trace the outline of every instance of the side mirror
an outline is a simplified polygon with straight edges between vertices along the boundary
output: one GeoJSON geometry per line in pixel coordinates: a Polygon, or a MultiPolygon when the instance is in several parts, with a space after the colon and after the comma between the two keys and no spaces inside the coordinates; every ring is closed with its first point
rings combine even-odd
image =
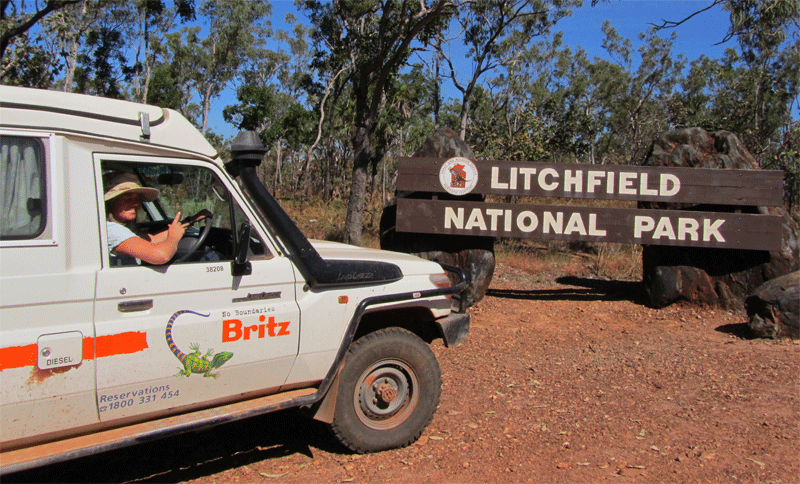
{"type": "Polygon", "coordinates": [[[237,276],[252,275],[252,265],[247,259],[247,253],[249,246],[251,227],[249,222],[243,222],[240,227],[236,241],[237,245],[235,249],[235,255],[234,260],[232,263],[232,275],[237,276]]]}

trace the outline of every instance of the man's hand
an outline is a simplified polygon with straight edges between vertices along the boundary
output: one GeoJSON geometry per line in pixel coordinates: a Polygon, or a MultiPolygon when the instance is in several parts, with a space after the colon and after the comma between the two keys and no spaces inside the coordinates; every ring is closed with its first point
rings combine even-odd
{"type": "Polygon", "coordinates": [[[188,227],[188,223],[181,222],[180,219],[181,212],[178,212],[175,217],[173,221],[169,225],[168,230],[168,234],[167,238],[173,240],[180,240],[183,236],[187,227],[188,227]]]}

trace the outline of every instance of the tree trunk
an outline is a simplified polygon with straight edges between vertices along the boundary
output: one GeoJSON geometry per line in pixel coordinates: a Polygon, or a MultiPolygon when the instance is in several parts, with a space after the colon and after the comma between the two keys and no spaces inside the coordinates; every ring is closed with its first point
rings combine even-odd
{"type": "Polygon", "coordinates": [[[301,173],[301,192],[303,198],[307,198],[309,194],[309,190],[311,181],[312,155],[311,148],[306,153],[305,163],[301,173]]]}
{"type": "Polygon", "coordinates": [[[348,205],[343,237],[344,243],[358,246],[362,245],[363,214],[364,214],[366,192],[371,154],[369,132],[367,126],[362,125],[357,131],[354,141],[354,162],[352,175],[351,190],[348,205]]]}
{"type": "Polygon", "coordinates": [[[274,195],[277,197],[280,191],[280,187],[282,183],[282,149],[281,140],[279,139],[276,143],[276,156],[274,182],[273,187],[274,195]]]}
{"type": "MultiPolygon", "coordinates": [[[[70,46],[69,53],[66,62],[67,66],[66,69],[64,85],[64,92],[71,92],[74,79],[74,74],[76,69],[78,52],[79,51],[82,29],[76,32],[76,37],[70,46]]],[[[82,2],[81,17],[83,19],[87,12],[87,3],[85,0],[82,2]]]]}
{"type": "Polygon", "coordinates": [[[332,173],[332,168],[334,156],[334,151],[331,143],[329,142],[326,148],[324,181],[323,184],[323,198],[326,202],[333,198],[332,173]]]}
{"type": "MultiPolygon", "coordinates": [[[[434,120],[434,129],[438,129],[440,120],[439,119],[441,103],[440,70],[441,54],[442,56],[440,48],[435,49],[435,50],[435,61],[433,102],[434,120]]],[[[440,47],[441,43],[441,36],[439,36],[437,40],[440,47]]]]}
{"type": "Polygon", "coordinates": [[[209,115],[210,109],[211,99],[213,88],[215,83],[211,82],[206,88],[204,93],[202,102],[203,106],[202,111],[202,129],[201,133],[205,136],[207,129],[209,115]]]}
{"type": "Polygon", "coordinates": [[[78,39],[72,42],[66,61],[66,68],[63,91],[69,93],[72,89],[72,85],[74,81],[74,75],[76,67],[79,44],[78,39]]]}
{"type": "Polygon", "coordinates": [[[350,198],[348,203],[347,214],[342,242],[357,246],[362,246],[362,233],[363,217],[365,205],[366,189],[368,176],[367,171],[367,164],[362,164],[356,163],[353,169],[350,198]]]}
{"type": "Polygon", "coordinates": [[[467,103],[466,96],[461,109],[460,115],[459,130],[459,138],[464,142],[466,137],[467,115],[467,103]]]}
{"type": "Polygon", "coordinates": [[[462,141],[466,141],[466,134],[468,115],[468,109],[472,91],[473,91],[478,75],[476,75],[467,87],[463,92],[462,105],[459,117],[460,120],[459,125],[459,136],[462,141]]]}

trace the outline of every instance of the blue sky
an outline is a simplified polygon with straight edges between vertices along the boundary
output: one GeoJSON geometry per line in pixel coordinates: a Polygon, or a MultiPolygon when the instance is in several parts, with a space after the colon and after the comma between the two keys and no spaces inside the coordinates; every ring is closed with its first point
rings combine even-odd
{"type": "MultiPolygon", "coordinates": [[[[602,48],[603,34],[600,27],[605,20],[609,20],[620,36],[630,39],[635,50],[638,46],[638,34],[647,31],[651,23],[658,24],[663,20],[679,21],[711,4],[711,0],[614,0],[591,7],[591,0],[584,0],[585,5],[573,11],[573,16],[561,20],[552,30],[564,32],[564,44],[573,47],[582,47],[590,57],[609,58],[602,48]]],[[[722,57],[725,48],[735,47],[733,40],[717,46],[724,38],[729,25],[728,13],[718,6],[694,17],[676,28],[662,31],[663,38],[676,32],[675,52],[684,54],[690,62],[704,54],[712,59],[722,57]]],[[[234,135],[234,128],[222,120],[221,112],[224,107],[235,102],[235,96],[229,92],[214,102],[209,126],[212,130],[227,137],[234,135]]],[[[273,12],[273,28],[290,30],[282,21],[286,13],[294,13],[300,22],[307,23],[307,19],[296,11],[293,0],[272,0],[273,12]]]]}
{"type": "MultiPolygon", "coordinates": [[[[711,4],[711,1],[681,0],[623,0],[599,4],[594,7],[585,7],[575,10],[572,17],[563,20],[556,25],[555,29],[564,32],[565,43],[574,46],[582,46],[589,54],[590,58],[594,56],[605,57],[601,47],[603,36],[600,27],[605,19],[609,20],[621,36],[629,39],[636,44],[639,32],[644,32],[653,24],[660,24],[662,20],[679,21],[711,4]]],[[[725,48],[734,47],[734,42],[730,41],[722,45],[715,45],[723,40],[729,26],[729,16],[719,5],[712,9],[697,15],[683,24],[673,29],[662,30],[661,37],[668,37],[672,32],[676,32],[675,52],[684,54],[691,61],[704,54],[711,58],[721,57],[725,48]]]]}

